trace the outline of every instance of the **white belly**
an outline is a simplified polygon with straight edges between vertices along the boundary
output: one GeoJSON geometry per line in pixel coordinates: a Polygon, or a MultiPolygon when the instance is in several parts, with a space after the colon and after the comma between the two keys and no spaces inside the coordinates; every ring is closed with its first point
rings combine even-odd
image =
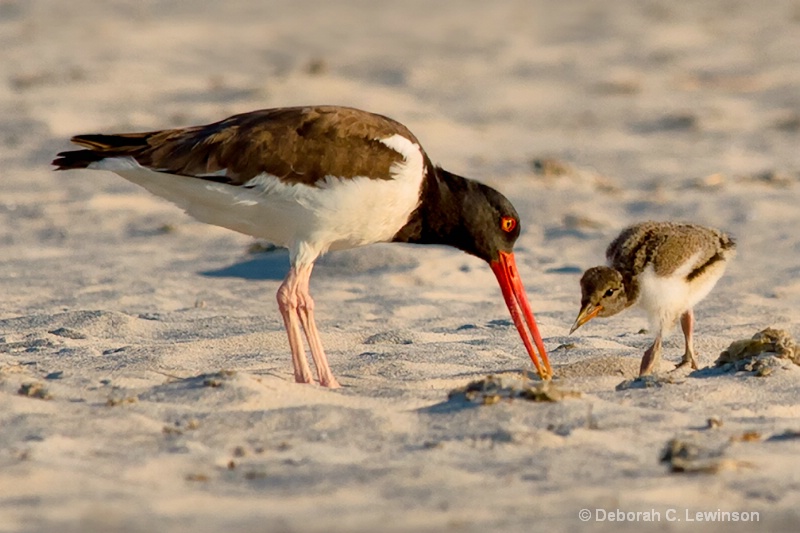
{"type": "Polygon", "coordinates": [[[636,304],[647,313],[653,326],[667,330],[672,327],[681,314],[690,309],[707,296],[724,273],[726,262],[721,261],[706,270],[702,275],[687,283],[686,276],[690,270],[684,269],[679,269],[670,277],[658,277],[650,265],[639,275],[640,294],[636,304]]]}

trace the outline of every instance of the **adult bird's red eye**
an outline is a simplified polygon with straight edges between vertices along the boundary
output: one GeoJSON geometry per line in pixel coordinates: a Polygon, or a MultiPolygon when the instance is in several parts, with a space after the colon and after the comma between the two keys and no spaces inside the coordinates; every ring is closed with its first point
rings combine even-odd
{"type": "Polygon", "coordinates": [[[509,216],[504,216],[501,220],[501,226],[502,230],[509,233],[515,229],[516,225],[516,221],[513,217],[509,216]]]}

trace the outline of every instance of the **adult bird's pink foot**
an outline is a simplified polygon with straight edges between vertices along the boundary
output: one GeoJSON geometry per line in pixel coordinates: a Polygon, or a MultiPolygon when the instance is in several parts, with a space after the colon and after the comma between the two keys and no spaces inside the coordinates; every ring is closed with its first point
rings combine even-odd
{"type": "Polygon", "coordinates": [[[519,216],[509,201],[495,189],[434,166],[414,135],[406,127],[390,118],[351,108],[332,106],[312,106],[261,110],[237,115],[208,125],[140,133],[77,135],[71,140],[86,149],[62,152],[52,163],[59,169],[109,170],[178,205],[196,219],[259,238],[289,248],[291,267],[276,296],[287,333],[296,382],[313,382],[303,343],[305,337],[321,386],[337,387],[314,318],[314,303],[309,290],[310,273],[317,258],[329,250],[346,249],[379,242],[394,242],[450,245],[486,261],[491,266],[522,341],[541,378],[549,379],[553,373],[515,263],[513,249],[520,232],[519,216]]]}

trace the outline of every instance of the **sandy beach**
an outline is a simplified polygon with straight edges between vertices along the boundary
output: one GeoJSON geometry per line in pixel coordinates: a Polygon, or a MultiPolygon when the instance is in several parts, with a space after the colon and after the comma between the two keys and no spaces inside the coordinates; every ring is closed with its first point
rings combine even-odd
{"type": "Polygon", "coordinates": [[[544,531],[798,531],[800,520],[800,366],[769,351],[750,364],[714,366],[722,350],[769,327],[800,339],[800,2],[549,1],[344,1],[0,0],[0,532],[119,532],[544,531]],[[341,390],[296,384],[275,293],[288,268],[288,254],[246,236],[195,221],[172,205],[108,172],[52,172],[50,162],[75,134],[163,129],[211,122],[242,111],[305,104],[344,104],[394,117],[414,131],[435,163],[502,190],[522,216],[516,258],[555,372],[556,402],[504,397],[508,390],[449,394],[491,374],[517,390],[540,387],[488,265],[455,249],[389,244],[331,253],[318,262],[311,282],[323,341],[341,390]],[[688,221],[720,228],[737,239],[738,253],[714,291],[695,308],[699,370],[669,372],[684,353],[680,330],[665,340],[662,379],[630,383],[652,338],[645,315],[634,310],[569,331],[579,309],[581,271],[604,262],[605,247],[625,226],[647,219],[688,221]]]}

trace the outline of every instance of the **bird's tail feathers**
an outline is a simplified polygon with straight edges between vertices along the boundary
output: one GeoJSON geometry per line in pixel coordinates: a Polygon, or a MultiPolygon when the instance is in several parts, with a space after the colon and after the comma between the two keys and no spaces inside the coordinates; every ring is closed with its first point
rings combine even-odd
{"type": "Polygon", "coordinates": [[[88,149],[62,152],[51,163],[59,170],[78,169],[87,168],[90,164],[106,158],[132,155],[138,150],[147,146],[149,138],[154,132],[144,133],[108,134],[85,134],[72,137],[70,141],[88,149]]]}

